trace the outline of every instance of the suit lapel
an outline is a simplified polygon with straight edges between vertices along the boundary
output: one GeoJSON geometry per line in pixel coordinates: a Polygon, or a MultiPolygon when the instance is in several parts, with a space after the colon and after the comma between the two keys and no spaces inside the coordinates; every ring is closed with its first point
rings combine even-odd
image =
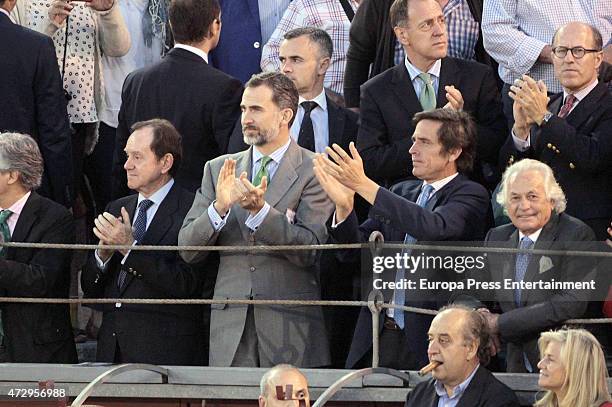
{"type": "MultiPolygon", "coordinates": [[[[132,226],[135,219],[137,202],[138,202],[138,194],[132,194],[128,202],[125,206],[125,208],[129,215],[132,223],[132,226]]],[[[125,282],[122,287],[119,291],[119,296],[122,296],[124,292],[129,285],[134,277],[131,273],[128,273],[126,277],[125,282]]],[[[118,256],[120,260],[123,256],[119,252],[115,252],[115,256],[118,256]]],[[[117,284],[119,273],[117,273],[115,277],[115,286],[117,284]]],[[[117,208],[118,215],[120,215],[120,209],[122,208],[117,208]]],[[[121,260],[118,261],[120,268],[124,266],[120,264],[121,260]]]]}
{"type": "Polygon", "coordinates": [[[406,112],[405,120],[412,120],[415,114],[422,110],[418,97],[416,94],[404,63],[397,65],[393,68],[392,89],[406,112]]]}
{"type": "MultiPolygon", "coordinates": [[[[239,176],[242,172],[247,172],[247,179],[252,180],[252,157],[253,147],[251,146],[246,150],[238,154],[236,165],[236,176],[239,176]]],[[[237,221],[243,237],[248,242],[251,231],[245,223],[250,213],[236,204],[232,207],[232,211],[237,221]]]]}
{"type": "Polygon", "coordinates": [[[481,367],[477,367],[477,371],[465,390],[458,403],[456,407],[470,407],[479,405],[481,390],[482,392],[484,384],[483,382],[483,378],[484,372],[480,369],[485,369],[481,367]]]}
{"type": "MultiPolygon", "coordinates": [[[[604,85],[598,84],[571,112],[567,117],[567,122],[575,128],[579,128],[584,122],[592,116],[594,111],[596,111],[601,98],[606,95],[607,89],[604,85]]],[[[558,98],[562,100],[562,97],[558,98]]]]}
{"type": "MultiPolygon", "coordinates": [[[[34,192],[32,192],[21,212],[11,238],[11,242],[26,242],[32,228],[39,218],[38,213],[40,206],[40,197],[34,192]]],[[[13,259],[14,255],[14,248],[8,248],[6,256],[7,259],[13,259]]]]}
{"type": "MultiPolygon", "coordinates": [[[[552,247],[553,242],[557,240],[557,225],[559,218],[557,214],[553,213],[547,224],[543,228],[534,246],[534,249],[543,250],[548,250],[552,247]]],[[[543,257],[542,255],[532,255],[523,281],[534,281],[537,277],[539,273],[540,261],[543,257]]],[[[533,290],[525,290],[521,296],[521,306],[525,305],[529,299],[530,294],[533,290]]]]}
{"type": "Polygon", "coordinates": [[[302,163],[302,158],[300,148],[293,140],[291,140],[288,148],[281,160],[272,180],[268,186],[268,188],[264,196],[265,200],[273,207],[277,205],[281,198],[285,196],[298,177],[296,170],[302,163]]]}
{"type": "Polygon", "coordinates": [[[339,145],[342,145],[345,122],[345,117],[342,113],[340,107],[335,104],[331,99],[326,96],[328,113],[328,117],[329,139],[328,145],[331,146],[335,143],[339,145]]]}
{"type": "MultiPolygon", "coordinates": [[[[513,281],[515,280],[515,274],[516,254],[500,254],[501,260],[501,277],[498,281],[502,282],[506,280],[513,281]]],[[[513,230],[508,239],[502,242],[496,242],[496,247],[514,249],[518,248],[519,236],[518,228],[513,230]]],[[[516,306],[514,299],[512,290],[499,290],[500,302],[506,302],[508,306],[514,309],[516,306]]]]}
{"type": "Polygon", "coordinates": [[[144,235],[142,245],[158,245],[162,239],[166,234],[167,230],[172,226],[172,216],[178,208],[178,195],[177,184],[175,183],[170,190],[168,194],[159,207],[144,235]]]}
{"type": "Polygon", "coordinates": [[[440,75],[438,83],[437,102],[436,108],[441,108],[445,106],[448,102],[446,95],[445,86],[454,85],[453,81],[456,81],[458,73],[457,72],[456,66],[453,60],[448,58],[443,58],[441,62],[440,75]]]}

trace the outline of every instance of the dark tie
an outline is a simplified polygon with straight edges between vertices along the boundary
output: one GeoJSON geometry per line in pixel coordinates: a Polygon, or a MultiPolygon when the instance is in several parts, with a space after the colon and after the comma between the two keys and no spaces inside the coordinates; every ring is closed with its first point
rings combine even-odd
{"type": "Polygon", "coordinates": [[[561,108],[559,112],[558,117],[563,118],[565,118],[570,112],[574,104],[577,100],[577,99],[574,95],[570,94],[566,97],[566,98],[565,102],[561,108]]]}
{"type": "Polygon", "coordinates": [[[315,152],[315,142],[313,125],[311,115],[312,110],[318,106],[317,102],[311,101],[305,101],[300,104],[304,109],[304,116],[301,125],[298,140],[298,144],[302,147],[314,152],[315,152]]]}
{"type": "MultiPolygon", "coordinates": [[[[515,281],[520,283],[524,279],[527,269],[531,255],[531,253],[520,253],[516,255],[515,272],[515,281]]],[[[529,237],[525,236],[520,240],[519,249],[527,250],[532,248],[534,243],[529,237]]],[[[521,300],[521,290],[517,288],[514,292],[515,305],[519,308],[521,300]]]]}
{"type": "MultiPolygon", "coordinates": [[[[431,196],[434,191],[433,185],[425,184],[422,188],[421,192],[417,199],[416,204],[421,207],[425,207],[431,196]]],[[[394,319],[396,323],[400,328],[404,329],[404,311],[400,309],[394,309],[394,319]]],[[[405,305],[405,290],[401,289],[396,289],[395,294],[394,303],[400,305],[405,305]]],[[[399,267],[396,273],[396,284],[404,279],[405,271],[403,267],[399,267]]],[[[404,241],[405,244],[412,244],[416,242],[416,238],[406,233],[404,241]]],[[[402,250],[402,259],[406,253],[410,253],[410,249],[402,250]]]]}
{"type": "MultiPolygon", "coordinates": [[[[0,237],[2,240],[2,242],[10,242],[11,236],[10,229],[7,222],[8,218],[14,213],[9,210],[2,210],[0,213],[0,237]]],[[[0,258],[4,257],[7,249],[4,247],[0,247],[0,258]]]]}
{"type": "MultiPolygon", "coordinates": [[[[146,231],[147,219],[147,211],[154,203],[153,201],[146,199],[141,201],[138,208],[138,213],[136,218],[133,223],[132,228],[134,240],[136,240],[137,244],[141,244],[146,231]]],[[[119,274],[117,284],[120,291],[123,287],[127,276],[127,272],[122,268],[119,274]]]]}

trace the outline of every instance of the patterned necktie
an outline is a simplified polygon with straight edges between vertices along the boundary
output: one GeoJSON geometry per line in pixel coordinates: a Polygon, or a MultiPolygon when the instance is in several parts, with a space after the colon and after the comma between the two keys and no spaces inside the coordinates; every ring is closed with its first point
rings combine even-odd
{"type": "MultiPolygon", "coordinates": [[[[435,189],[429,184],[425,184],[422,188],[421,192],[416,202],[417,205],[421,207],[425,207],[435,189]]],[[[394,319],[396,323],[400,328],[404,329],[404,311],[396,308],[394,311],[394,319]]],[[[405,304],[405,290],[401,289],[395,290],[394,304],[403,305],[405,304]]],[[[405,271],[403,267],[397,269],[395,281],[397,284],[403,280],[405,275],[405,271]]],[[[416,242],[416,238],[406,233],[404,241],[405,244],[412,244],[416,242]]],[[[410,255],[410,249],[402,250],[402,259],[405,254],[410,255]]]]}
{"type": "Polygon", "coordinates": [[[305,101],[300,104],[304,109],[304,116],[302,121],[298,138],[298,145],[311,151],[315,152],[315,142],[313,125],[311,115],[312,110],[318,106],[317,102],[311,101],[305,101]]]}
{"type": "Polygon", "coordinates": [[[258,187],[261,183],[262,178],[265,176],[267,179],[268,183],[270,182],[268,169],[267,168],[268,163],[273,160],[272,159],[272,158],[268,156],[264,156],[260,159],[261,163],[259,169],[255,175],[253,179],[253,185],[258,187]]]}
{"type": "Polygon", "coordinates": [[[577,99],[574,95],[570,94],[566,97],[566,98],[565,102],[561,108],[559,112],[558,117],[563,118],[565,118],[570,112],[574,104],[577,100],[577,99]]]}
{"type": "MultiPolygon", "coordinates": [[[[0,237],[2,240],[2,242],[10,242],[11,236],[10,229],[7,222],[8,218],[14,213],[9,210],[2,210],[0,213],[0,237]]],[[[4,257],[6,253],[6,247],[0,247],[0,258],[4,257]]]]}
{"type": "Polygon", "coordinates": [[[422,88],[419,97],[419,101],[424,111],[432,110],[436,108],[436,97],[435,92],[430,74],[426,73],[421,73],[417,76],[423,83],[424,86],[422,88]]]}
{"type": "MultiPolygon", "coordinates": [[[[146,199],[141,201],[138,208],[138,213],[136,218],[133,223],[132,227],[134,240],[139,244],[141,244],[146,231],[147,219],[147,211],[154,203],[153,201],[146,199]]],[[[122,268],[120,271],[117,284],[119,289],[123,288],[127,276],[127,272],[122,268]]]]}
{"type": "MultiPolygon", "coordinates": [[[[531,253],[520,253],[516,255],[515,272],[515,281],[518,282],[523,281],[526,273],[530,258],[531,258],[531,253]]],[[[519,249],[529,250],[533,248],[534,243],[529,237],[525,236],[520,240],[519,249]]],[[[517,288],[514,292],[515,305],[519,308],[521,300],[521,290],[517,288]]]]}

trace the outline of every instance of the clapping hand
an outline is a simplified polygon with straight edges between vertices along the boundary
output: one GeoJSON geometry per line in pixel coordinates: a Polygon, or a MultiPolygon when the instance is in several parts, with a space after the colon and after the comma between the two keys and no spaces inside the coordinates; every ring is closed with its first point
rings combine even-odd
{"type": "Polygon", "coordinates": [[[322,154],[316,154],[316,156],[313,160],[314,167],[313,168],[315,175],[324,190],[336,206],[336,222],[341,222],[346,219],[353,209],[354,203],[354,191],[346,187],[333,177],[327,173],[326,168],[332,164],[328,158],[322,154]]]}

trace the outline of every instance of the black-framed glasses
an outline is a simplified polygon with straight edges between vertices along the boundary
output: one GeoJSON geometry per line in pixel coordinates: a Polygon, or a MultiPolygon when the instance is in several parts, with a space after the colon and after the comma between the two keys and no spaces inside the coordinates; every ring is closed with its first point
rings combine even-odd
{"type": "Polygon", "coordinates": [[[558,46],[552,49],[555,56],[559,58],[564,58],[570,50],[574,58],[579,59],[584,57],[586,53],[600,52],[602,50],[596,49],[588,49],[579,46],[571,48],[560,46],[558,46]]]}

